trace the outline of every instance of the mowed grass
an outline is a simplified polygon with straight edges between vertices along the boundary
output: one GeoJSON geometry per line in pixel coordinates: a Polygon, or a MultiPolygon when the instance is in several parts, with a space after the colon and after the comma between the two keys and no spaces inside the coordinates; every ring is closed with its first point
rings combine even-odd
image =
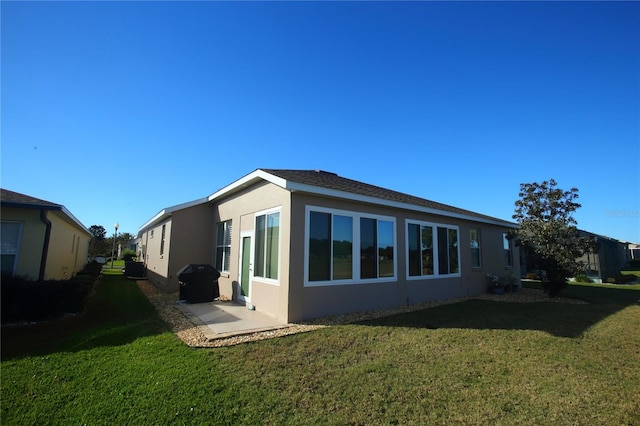
{"type": "Polygon", "coordinates": [[[169,332],[134,283],[115,275],[104,275],[84,315],[68,320],[24,328],[2,329],[2,424],[434,424],[640,424],[640,285],[617,287],[571,285],[564,295],[589,301],[585,306],[550,303],[515,304],[473,300],[351,325],[331,327],[297,335],[217,349],[190,349],[169,332]]]}

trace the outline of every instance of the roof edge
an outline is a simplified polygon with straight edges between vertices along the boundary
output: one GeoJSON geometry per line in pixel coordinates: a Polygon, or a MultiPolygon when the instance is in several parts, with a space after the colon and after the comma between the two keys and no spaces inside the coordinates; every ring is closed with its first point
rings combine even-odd
{"type": "Polygon", "coordinates": [[[174,212],[209,202],[208,197],[206,197],[164,208],[142,225],[138,229],[137,234],[139,234],[148,228],[158,223],[171,216],[174,212]]]}

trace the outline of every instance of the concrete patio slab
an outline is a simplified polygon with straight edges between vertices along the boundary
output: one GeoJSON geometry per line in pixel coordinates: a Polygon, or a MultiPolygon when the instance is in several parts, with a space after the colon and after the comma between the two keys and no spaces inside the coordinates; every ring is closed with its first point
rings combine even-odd
{"type": "Polygon", "coordinates": [[[244,305],[227,301],[214,301],[214,302],[191,304],[183,302],[179,302],[177,306],[179,310],[197,326],[198,326],[208,340],[212,340],[252,333],[273,330],[289,327],[292,325],[283,323],[272,317],[263,313],[254,310],[250,310],[244,305]]]}

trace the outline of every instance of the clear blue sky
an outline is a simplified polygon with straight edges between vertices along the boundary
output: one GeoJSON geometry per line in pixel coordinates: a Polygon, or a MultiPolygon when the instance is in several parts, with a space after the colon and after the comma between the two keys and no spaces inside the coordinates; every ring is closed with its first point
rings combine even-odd
{"type": "Polygon", "coordinates": [[[116,221],[131,234],[162,208],[204,197],[258,168],[324,169],[346,177],[510,220],[521,183],[555,178],[561,188],[579,187],[582,207],[576,215],[580,229],[640,243],[640,2],[346,2],[2,2],[1,7],[1,187],[65,205],[87,226],[103,225],[111,236],[116,221]]]}

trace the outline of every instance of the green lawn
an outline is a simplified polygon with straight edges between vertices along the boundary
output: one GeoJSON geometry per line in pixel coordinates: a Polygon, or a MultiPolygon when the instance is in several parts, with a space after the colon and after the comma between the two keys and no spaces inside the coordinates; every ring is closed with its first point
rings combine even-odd
{"type": "Polygon", "coordinates": [[[589,305],[569,305],[553,303],[516,304],[473,300],[351,325],[337,326],[291,336],[218,349],[190,349],[169,332],[134,283],[109,272],[98,285],[85,314],[72,319],[23,328],[2,329],[2,424],[453,424],[640,424],[640,285],[624,286],[571,285],[563,295],[587,300],[589,305]]]}

